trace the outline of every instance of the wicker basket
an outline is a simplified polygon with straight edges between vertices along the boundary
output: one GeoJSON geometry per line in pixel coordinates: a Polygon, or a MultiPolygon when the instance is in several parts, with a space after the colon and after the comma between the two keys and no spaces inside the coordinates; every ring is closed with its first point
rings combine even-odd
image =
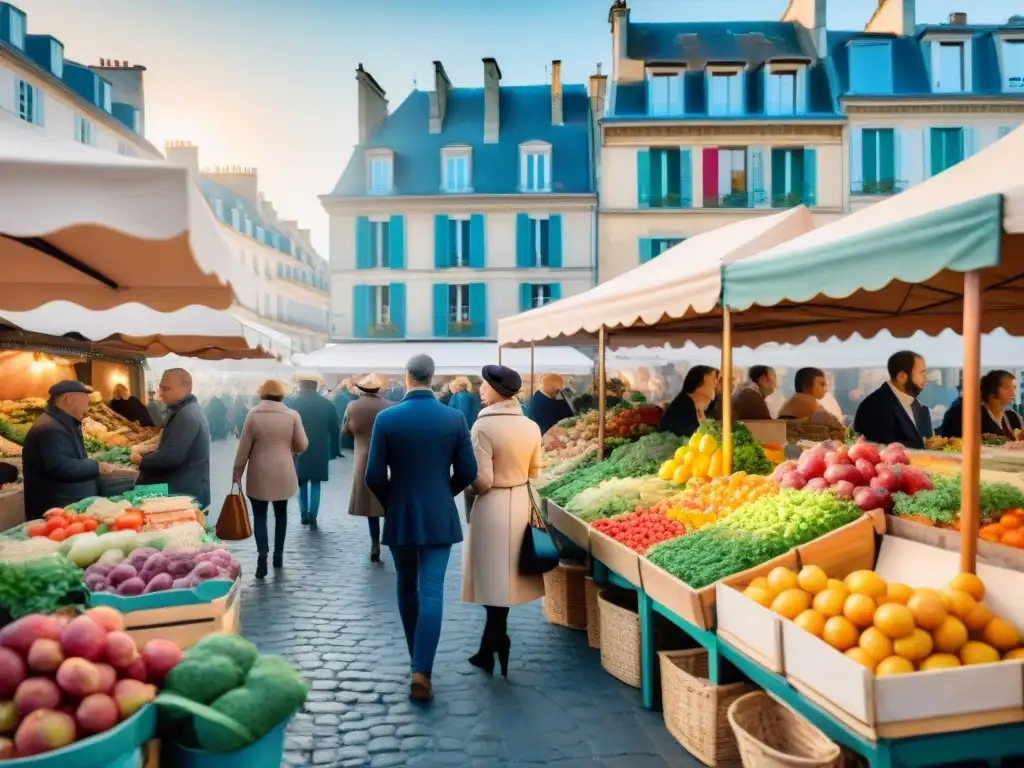
{"type": "Polygon", "coordinates": [[[545,592],[543,603],[545,616],[550,623],[581,630],[587,628],[587,615],[584,579],[587,571],[585,566],[562,561],[557,567],[543,576],[545,592]]]}
{"type": "Polygon", "coordinates": [[[635,688],[641,688],[641,635],[639,614],[635,607],[628,607],[628,599],[618,598],[608,591],[601,591],[598,595],[601,640],[600,655],[602,667],[610,674],[622,682],[635,688]]]}
{"type": "Polygon", "coordinates": [[[841,765],[841,749],[804,718],[782,703],[762,691],[743,695],[729,706],[728,718],[736,737],[743,765],[747,768],[834,768],[841,765]]]}
{"type": "Polygon", "coordinates": [[[724,685],[714,685],[708,679],[708,652],[702,649],[659,652],[664,720],[667,729],[684,748],[706,765],[715,765],[727,762],[737,763],[740,755],[735,736],[729,725],[727,712],[731,704],[740,697],[757,690],[752,684],[742,682],[724,685]]]}
{"type": "Polygon", "coordinates": [[[600,611],[598,599],[598,594],[599,590],[592,577],[587,576],[585,580],[585,588],[587,623],[588,644],[590,648],[599,649],[601,646],[600,617],[600,611]]]}

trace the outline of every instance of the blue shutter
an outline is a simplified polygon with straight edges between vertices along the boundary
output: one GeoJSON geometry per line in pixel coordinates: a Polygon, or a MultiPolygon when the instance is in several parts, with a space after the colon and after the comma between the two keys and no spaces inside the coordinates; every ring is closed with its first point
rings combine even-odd
{"type": "Polygon", "coordinates": [[[650,153],[647,149],[637,150],[637,182],[638,208],[645,208],[650,207],[651,194],[650,185],[650,153]]]}
{"type": "Polygon", "coordinates": [[[518,213],[516,219],[516,264],[517,268],[527,268],[533,265],[532,250],[532,235],[531,220],[528,214],[522,213],[518,213]]]}
{"type": "Polygon", "coordinates": [[[760,146],[749,146],[747,153],[748,176],[747,183],[748,188],[747,193],[749,207],[754,207],[766,202],[764,186],[764,148],[760,146]]]}
{"type": "MultiPolygon", "coordinates": [[[[447,215],[439,214],[435,216],[435,227],[434,262],[436,268],[445,268],[451,266],[450,262],[449,239],[449,219],[447,215]]],[[[447,303],[447,296],[445,300],[447,303]]]]}
{"type": "Polygon", "coordinates": [[[686,146],[680,149],[680,188],[681,208],[691,208],[693,199],[692,162],[692,150],[686,146]]]}
{"type": "Polygon", "coordinates": [[[532,308],[532,284],[528,283],[520,283],[519,287],[520,311],[526,311],[532,308]]]}
{"type": "Polygon", "coordinates": [[[404,230],[404,217],[400,215],[393,215],[390,217],[389,234],[389,242],[388,265],[391,269],[405,269],[405,258],[404,247],[405,243],[404,230]]]}
{"type": "Polygon", "coordinates": [[[548,238],[549,242],[548,259],[548,266],[552,268],[562,268],[562,216],[557,214],[549,216],[548,238]]]}
{"type": "Polygon", "coordinates": [[[469,267],[481,269],[486,266],[486,249],[485,216],[482,214],[472,214],[470,220],[470,240],[469,267]]]}
{"type": "Polygon", "coordinates": [[[535,176],[533,159],[530,153],[524,153],[524,157],[520,160],[526,165],[525,185],[524,189],[530,191],[541,188],[534,182],[536,181],[535,176]]]}
{"type": "Polygon", "coordinates": [[[550,285],[550,295],[551,301],[558,301],[561,297],[561,287],[560,283],[554,283],[550,285]]]}
{"type": "Polygon", "coordinates": [[[391,283],[389,287],[390,313],[391,324],[395,326],[397,331],[397,335],[404,338],[406,334],[406,287],[404,283],[391,283]]]}
{"type": "Polygon", "coordinates": [[[356,269],[367,269],[371,268],[372,261],[371,254],[371,242],[370,223],[368,217],[361,216],[356,219],[356,269]]]}
{"type": "Polygon", "coordinates": [[[433,310],[434,314],[433,335],[440,338],[447,337],[448,333],[448,312],[449,290],[448,284],[435,283],[433,287],[433,310]]]}
{"type": "Polygon", "coordinates": [[[367,285],[355,285],[353,288],[353,336],[356,338],[367,338],[370,315],[370,297],[371,287],[367,285]]]}
{"type": "Polygon", "coordinates": [[[639,263],[642,264],[651,260],[652,256],[652,242],[650,238],[639,238],[639,263]]]}
{"type": "Polygon", "coordinates": [[[487,312],[486,283],[479,282],[469,284],[469,317],[472,328],[471,335],[484,338],[487,334],[487,312]]]}
{"type": "Polygon", "coordinates": [[[808,207],[817,205],[816,194],[816,150],[805,148],[803,154],[803,175],[804,179],[803,202],[808,207]]]}

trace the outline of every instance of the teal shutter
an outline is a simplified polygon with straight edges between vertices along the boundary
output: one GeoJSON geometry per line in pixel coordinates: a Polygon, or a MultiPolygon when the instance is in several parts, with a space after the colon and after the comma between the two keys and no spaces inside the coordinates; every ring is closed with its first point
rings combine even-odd
{"type": "Polygon", "coordinates": [[[520,283],[519,288],[520,311],[526,311],[532,308],[532,284],[528,283],[520,283]]]}
{"type": "Polygon", "coordinates": [[[650,207],[651,194],[650,183],[650,152],[645,149],[637,150],[637,174],[638,208],[645,208],[650,207]]]}
{"type": "Polygon", "coordinates": [[[485,218],[483,214],[472,214],[470,220],[470,242],[469,267],[481,269],[486,266],[486,249],[485,218]]]}
{"type": "Polygon", "coordinates": [[[393,215],[390,217],[389,232],[389,242],[388,265],[391,269],[405,269],[405,261],[404,246],[405,242],[404,231],[404,217],[400,215],[393,215]]]}
{"type": "Polygon", "coordinates": [[[486,283],[479,282],[469,284],[469,317],[472,328],[472,335],[478,337],[485,337],[487,333],[487,312],[486,283]]]}
{"type": "MultiPolygon", "coordinates": [[[[439,214],[435,216],[435,231],[434,260],[436,268],[445,268],[451,266],[450,260],[449,241],[449,219],[447,215],[439,214]]],[[[445,300],[447,303],[447,294],[445,300]]]]}
{"type": "Polygon", "coordinates": [[[878,192],[891,193],[896,191],[894,184],[897,177],[896,170],[895,133],[893,129],[878,130],[878,163],[880,188],[878,192]]]}
{"type": "Polygon", "coordinates": [[[356,338],[367,338],[370,315],[370,300],[371,286],[365,285],[355,285],[353,288],[353,336],[356,338]]]}
{"type": "Polygon", "coordinates": [[[651,260],[652,256],[652,240],[649,238],[639,238],[639,263],[643,264],[651,260]]]}
{"type": "Polygon", "coordinates": [[[803,179],[803,203],[808,206],[814,206],[817,204],[816,197],[816,185],[817,181],[816,166],[816,149],[805,149],[803,152],[803,167],[802,171],[803,179]]]}
{"type": "Polygon", "coordinates": [[[947,129],[945,142],[946,144],[946,169],[953,167],[964,159],[966,155],[967,143],[968,135],[966,129],[947,129]]]}
{"type": "Polygon", "coordinates": [[[372,266],[370,223],[368,217],[361,216],[356,219],[356,269],[368,269],[372,266]]]}
{"type": "Polygon", "coordinates": [[[872,193],[876,192],[879,179],[878,164],[879,135],[881,131],[874,129],[864,129],[863,134],[862,157],[862,178],[865,192],[872,193]]]}
{"type": "Polygon", "coordinates": [[[785,182],[786,178],[787,150],[783,149],[772,149],[771,154],[771,158],[772,166],[771,170],[772,176],[772,186],[771,190],[773,206],[780,204],[778,199],[786,194],[785,182]]]}
{"type": "Polygon", "coordinates": [[[691,208],[693,203],[692,156],[692,151],[689,147],[680,148],[680,208],[691,208]]]}
{"type": "Polygon", "coordinates": [[[549,216],[548,241],[548,266],[552,268],[562,268],[562,216],[557,214],[549,216]]]}
{"type": "Polygon", "coordinates": [[[433,309],[434,313],[433,334],[436,337],[443,338],[448,336],[449,284],[436,283],[433,287],[433,309]]]}
{"type": "Polygon", "coordinates": [[[406,287],[404,283],[391,283],[389,287],[390,297],[390,315],[391,323],[395,326],[398,337],[405,337],[406,333],[406,287]]]}
{"type": "Polygon", "coordinates": [[[945,154],[944,150],[945,144],[943,130],[932,128],[930,131],[930,175],[933,176],[945,170],[945,154]]]}
{"type": "Polygon", "coordinates": [[[747,188],[748,206],[751,207],[763,203],[764,197],[764,148],[759,146],[749,146],[748,151],[748,177],[747,188]]]}
{"type": "Polygon", "coordinates": [[[550,285],[550,295],[551,301],[558,301],[561,297],[561,287],[560,283],[554,283],[550,285]]]}
{"type": "Polygon", "coordinates": [[[528,214],[522,213],[518,213],[516,220],[516,264],[517,268],[527,268],[533,265],[531,220],[528,214]]]}

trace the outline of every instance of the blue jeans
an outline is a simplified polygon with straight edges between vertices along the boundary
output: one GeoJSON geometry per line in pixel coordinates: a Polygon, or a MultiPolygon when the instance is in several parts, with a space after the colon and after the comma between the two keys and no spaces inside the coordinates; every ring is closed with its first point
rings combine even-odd
{"type": "Polygon", "coordinates": [[[444,579],[452,545],[431,546],[390,546],[397,573],[398,606],[411,659],[411,671],[430,677],[440,636],[443,611],[443,597],[444,579]]]}
{"type": "Polygon", "coordinates": [[[321,481],[317,480],[300,480],[299,497],[300,514],[308,519],[317,519],[321,496],[321,481]]]}

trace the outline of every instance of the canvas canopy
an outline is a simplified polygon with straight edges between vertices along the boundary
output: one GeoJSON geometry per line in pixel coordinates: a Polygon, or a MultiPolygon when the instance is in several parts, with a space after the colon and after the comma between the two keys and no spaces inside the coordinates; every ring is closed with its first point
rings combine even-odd
{"type": "MultiPolygon", "coordinates": [[[[675,332],[695,317],[716,314],[721,292],[721,272],[723,265],[738,262],[809,231],[814,224],[807,207],[801,206],[777,214],[754,217],[704,233],[684,241],[652,260],[590,290],[499,321],[498,340],[502,346],[511,347],[541,344],[591,343],[602,325],[607,329],[609,347],[673,341],[681,344],[691,336],[675,332]]],[[[717,330],[705,336],[705,340],[712,343],[721,336],[720,322],[717,330]]]]}

